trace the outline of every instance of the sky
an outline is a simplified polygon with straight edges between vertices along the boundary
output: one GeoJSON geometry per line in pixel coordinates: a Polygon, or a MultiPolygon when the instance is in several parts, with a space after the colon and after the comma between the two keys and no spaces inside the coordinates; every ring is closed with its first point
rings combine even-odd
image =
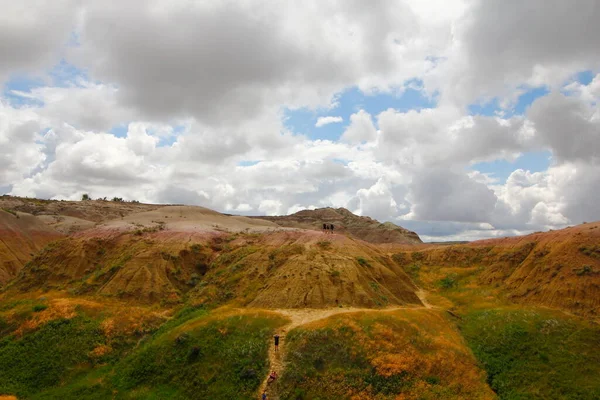
{"type": "Polygon", "coordinates": [[[78,200],[85,192],[93,198],[116,197],[144,202],[201,205],[222,212],[245,215],[285,215],[305,208],[338,207],[415,230],[425,241],[471,240],[548,230],[600,219],[600,10],[599,1],[517,0],[422,0],[254,1],[126,0],[97,2],[81,0],[0,0],[0,194],[56,199],[78,200]]]}

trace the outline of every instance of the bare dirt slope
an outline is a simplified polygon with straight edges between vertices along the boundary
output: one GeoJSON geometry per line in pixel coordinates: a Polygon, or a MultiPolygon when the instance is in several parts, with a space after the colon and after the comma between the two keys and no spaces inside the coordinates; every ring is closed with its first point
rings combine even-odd
{"type": "Polygon", "coordinates": [[[164,206],[154,210],[130,214],[122,218],[110,220],[98,225],[99,229],[133,230],[156,227],[176,232],[257,232],[281,229],[277,224],[264,220],[238,216],[231,216],[222,214],[204,207],[194,206],[164,206]]]}
{"type": "Polygon", "coordinates": [[[24,264],[33,258],[33,254],[51,242],[64,236],[50,227],[49,227],[32,215],[18,212],[10,213],[0,209],[0,285],[4,285],[20,271],[24,264]]]}
{"type": "Polygon", "coordinates": [[[36,216],[58,231],[67,234],[91,228],[98,223],[114,219],[119,219],[132,213],[154,210],[163,206],[130,202],[94,200],[84,201],[65,201],[33,199],[2,195],[0,199],[0,208],[28,213],[36,216]]]}
{"type": "Polygon", "coordinates": [[[508,295],[513,301],[538,304],[559,308],[582,315],[600,316],[600,222],[593,222],[555,231],[536,233],[524,236],[476,241],[468,244],[451,246],[436,246],[420,248],[418,252],[412,251],[397,253],[396,259],[405,265],[420,263],[431,265],[460,266],[482,266],[478,279],[481,284],[493,285],[505,288],[508,295]]]}
{"type": "Polygon", "coordinates": [[[408,230],[389,222],[381,223],[368,217],[357,216],[344,208],[322,208],[313,210],[303,210],[288,216],[252,217],[269,220],[274,222],[281,226],[314,230],[321,230],[324,223],[333,224],[336,232],[343,234],[348,234],[362,240],[373,243],[385,243],[412,244],[421,243],[419,236],[414,232],[408,230]]]}
{"type": "Polygon", "coordinates": [[[0,197],[0,207],[17,211],[29,213],[35,215],[60,215],[73,217],[88,221],[99,222],[123,217],[132,213],[153,210],[165,205],[158,205],[118,201],[104,201],[100,200],[78,201],[67,201],[47,200],[24,198],[4,195],[0,197]]]}
{"type": "Polygon", "coordinates": [[[384,307],[390,305],[421,304],[414,286],[402,268],[374,245],[342,235],[326,235],[320,232],[281,228],[268,221],[227,216],[200,207],[165,207],[155,211],[135,214],[77,233],[36,256],[31,265],[13,285],[21,290],[68,287],[71,292],[82,294],[98,294],[154,302],[180,302],[184,295],[199,302],[220,304],[230,302],[264,308],[334,307],[339,305],[363,307],[384,307]]]}

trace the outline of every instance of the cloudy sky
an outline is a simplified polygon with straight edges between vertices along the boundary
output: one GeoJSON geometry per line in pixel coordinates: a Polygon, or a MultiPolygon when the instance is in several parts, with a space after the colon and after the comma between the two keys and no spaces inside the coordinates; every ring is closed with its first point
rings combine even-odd
{"type": "Polygon", "coordinates": [[[519,234],[600,219],[600,1],[529,0],[265,1],[120,0],[116,1],[28,0],[0,0],[0,194],[59,199],[79,199],[84,192],[96,197],[115,196],[147,202],[200,204],[222,212],[253,215],[288,214],[304,208],[340,207],[415,230],[425,240],[471,239],[519,234]]]}

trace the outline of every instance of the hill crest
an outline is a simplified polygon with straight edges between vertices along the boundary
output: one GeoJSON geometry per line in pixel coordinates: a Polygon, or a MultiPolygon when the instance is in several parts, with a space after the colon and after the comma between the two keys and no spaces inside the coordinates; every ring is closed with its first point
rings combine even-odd
{"type": "Polygon", "coordinates": [[[251,217],[271,221],[282,227],[298,228],[303,229],[318,230],[322,229],[323,224],[329,223],[334,225],[336,233],[347,234],[367,242],[378,244],[386,243],[409,244],[423,243],[417,234],[402,227],[389,222],[382,223],[376,220],[366,216],[359,216],[344,208],[335,208],[327,207],[310,210],[302,210],[290,215],[284,216],[257,216],[251,217]]]}

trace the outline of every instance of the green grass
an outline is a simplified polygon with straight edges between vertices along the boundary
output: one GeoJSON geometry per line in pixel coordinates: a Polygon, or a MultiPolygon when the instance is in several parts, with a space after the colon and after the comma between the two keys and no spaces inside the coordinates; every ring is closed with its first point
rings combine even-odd
{"type": "Polygon", "coordinates": [[[282,399],[334,399],[349,398],[346,393],[349,389],[357,392],[365,389],[370,384],[374,385],[373,389],[377,392],[381,391],[385,392],[400,390],[404,380],[400,377],[389,379],[378,379],[369,362],[365,351],[350,344],[354,341],[354,332],[349,329],[339,329],[325,328],[312,331],[300,329],[294,330],[287,335],[288,348],[288,366],[276,387],[282,399]],[[320,380],[321,384],[314,384],[320,380]]]}
{"type": "Polygon", "coordinates": [[[457,280],[457,275],[455,274],[450,274],[442,279],[438,282],[438,286],[444,289],[450,289],[456,287],[458,283],[457,280]]]}
{"type": "Polygon", "coordinates": [[[84,364],[89,365],[97,361],[90,358],[87,354],[98,345],[106,342],[95,321],[80,316],[69,320],[65,319],[51,321],[35,332],[25,335],[21,338],[10,336],[4,337],[0,342],[0,393],[16,394],[20,398],[26,398],[42,390],[58,384],[63,380],[67,380],[75,374],[77,370],[75,366],[84,364]]]}
{"type": "Polygon", "coordinates": [[[359,257],[361,256],[357,257],[356,256],[356,261],[357,261],[359,265],[366,267],[371,267],[371,265],[369,261],[363,257],[359,257]]]}
{"type": "MultiPolygon", "coordinates": [[[[281,399],[307,400],[312,399],[348,399],[353,398],[396,399],[399,393],[409,394],[408,398],[445,399],[480,398],[478,390],[484,386],[480,379],[478,388],[463,386],[463,382],[454,382],[444,371],[452,373],[456,366],[437,366],[441,363],[432,360],[439,346],[431,335],[440,335],[438,323],[443,321],[434,316],[431,328],[417,327],[413,318],[420,318],[409,312],[404,319],[391,316],[367,314],[355,317],[351,320],[340,317],[326,326],[312,329],[297,328],[288,333],[286,340],[287,351],[286,368],[280,379],[273,387],[281,399]],[[389,373],[381,373],[376,366],[384,353],[383,347],[400,363],[395,365],[397,369],[389,373]],[[410,365],[411,356],[407,354],[418,354],[420,358],[410,365]],[[409,363],[402,367],[403,362],[409,363]]],[[[464,362],[467,352],[457,358],[464,362]]]]}
{"type": "MultiPolygon", "coordinates": [[[[257,389],[267,372],[267,352],[274,330],[286,322],[282,318],[261,314],[249,316],[240,315],[221,318],[214,317],[202,308],[186,307],[179,312],[177,316],[165,324],[149,338],[120,358],[105,360],[105,365],[101,365],[78,374],[66,374],[62,385],[57,385],[61,373],[67,370],[56,368],[56,373],[49,375],[40,370],[30,373],[34,377],[54,377],[40,385],[22,378],[26,390],[17,391],[9,387],[0,386],[0,391],[37,399],[103,399],[107,398],[128,399],[188,399],[192,398],[221,399],[253,399],[257,389]]],[[[84,343],[70,343],[63,345],[78,355],[88,354],[90,347],[84,335],[62,332],[84,343]]],[[[64,364],[73,366],[86,361],[84,357],[73,357],[62,358],[64,364]]],[[[34,356],[18,355],[24,366],[32,367],[37,362],[34,356]]],[[[7,368],[7,375],[15,376],[11,368],[7,368]]],[[[92,342],[101,340],[96,337],[92,342]]]]}
{"type": "Polygon", "coordinates": [[[32,307],[33,312],[40,312],[45,310],[49,307],[47,305],[43,304],[37,304],[32,307]]]}
{"type": "MultiPolygon", "coordinates": [[[[275,328],[283,323],[283,319],[245,316],[235,316],[223,319],[211,320],[194,327],[195,319],[166,334],[160,336],[126,359],[117,366],[118,375],[115,379],[116,386],[126,391],[141,387],[147,387],[150,394],[158,390],[170,390],[174,393],[189,398],[242,399],[252,398],[267,371],[267,353],[269,342],[275,328]]],[[[144,396],[139,398],[152,398],[144,396]]]]}
{"type": "Polygon", "coordinates": [[[600,399],[600,353],[597,348],[600,341],[600,327],[590,325],[577,319],[566,317],[558,312],[517,310],[490,310],[469,313],[460,327],[474,353],[488,373],[488,383],[501,399],[600,399]]]}

